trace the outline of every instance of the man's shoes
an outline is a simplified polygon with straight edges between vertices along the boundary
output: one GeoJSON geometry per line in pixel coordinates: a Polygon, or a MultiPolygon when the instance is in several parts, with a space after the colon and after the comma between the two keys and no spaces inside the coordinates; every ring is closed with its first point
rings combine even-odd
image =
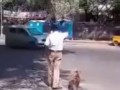
{"type": "Polygon", "coordinates": [[[52,84],[47,84],[48,87],[52,87],[52,84]]]}
{"type": "Polygon", "coordinates": [[[62,89],[62,87],[60,86],[56,87],[52,87],[52,89],[57,90],[58,89],[62,89]]]}

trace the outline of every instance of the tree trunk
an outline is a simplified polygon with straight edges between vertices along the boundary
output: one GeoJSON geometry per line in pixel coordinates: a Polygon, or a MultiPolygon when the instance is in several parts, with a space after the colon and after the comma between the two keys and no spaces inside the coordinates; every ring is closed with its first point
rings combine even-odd
{"type": "Polygon", "coordinates": [[[87,9],[83,10],[85,11],[85,21],[89,21],[89,17],[88,10],[87,9]]]}

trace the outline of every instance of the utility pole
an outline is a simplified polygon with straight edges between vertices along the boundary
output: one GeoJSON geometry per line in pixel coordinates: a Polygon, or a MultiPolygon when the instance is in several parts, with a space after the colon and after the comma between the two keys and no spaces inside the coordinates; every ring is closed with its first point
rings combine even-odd
{"type": "Polygon", "coordinates": [[[0,10],[1,15],[0,17],[1,23],[1,27],[0,25],[1,33],[0,35],[2,38],[3,34],[3,0],[0,0],[0,7],[1,5],[0,10]]]}

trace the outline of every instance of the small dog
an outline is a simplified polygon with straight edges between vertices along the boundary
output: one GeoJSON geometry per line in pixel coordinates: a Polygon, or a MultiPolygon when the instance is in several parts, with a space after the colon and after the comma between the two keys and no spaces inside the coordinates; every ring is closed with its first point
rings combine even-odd
{"type": "Polygon", "coordinates": [[[78,90],[80,82],[80,76],[78,71],[77,70],[73,72],[71,80],[69,82],[68,86],[68,90],[78,90]]]}

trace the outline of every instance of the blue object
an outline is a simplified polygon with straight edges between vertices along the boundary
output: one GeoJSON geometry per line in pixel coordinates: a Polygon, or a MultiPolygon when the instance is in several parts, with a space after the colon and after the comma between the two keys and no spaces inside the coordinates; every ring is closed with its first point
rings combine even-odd
{"type": "Polygon", "coordinates": [[[28,27],[31,33],[32,34],[36,34],[34,33],[38,34],[36,33],[40,34],[43,34],[44,32],[44,25],[45,21],[41,20],[32,20],[28,22],[28,27]]]}
{"type": "Polygon", "coordinates": [[[52,29],[50,30],[58,29],[58,22],[56,21],[57,22],[52,21],[50,22],[49,23],[49,27],[52,29]]]}
{"type": "Polygon", "coordinates": [[[59,30],[63,32],[68,32],[68,38],[71,39],[73,38],[73,22],[71,21],[65,20],[61,20],[57,22],[59,22],[59,30]],[[62,21],[62,25],[61,23],[62,21]]]}
{"type": "Polygon", "coordinates": [[[64,32],[68,32],[68,38],[71,39],[73,38],[73,22],[69,20],[65,20],[61,21],[63,20],[59,20],[54,24],[56,25],[50,26],[53,25],[49,22],[44,21],[46,20],[32,20],[28,22],[28,27],[32,35],[33,34],[39,34],[37,35],[45,33],[45,30],[44,25],[47,24],[47,26],[51,28],[52,30],[52,28],[56,28],[61,31],[64,32]]]}
{"type": "Polygon", "coordinates": [[[68,22],[68,28],[69,38],[72,39],[73,37],[73,22],[68,22]]]}

